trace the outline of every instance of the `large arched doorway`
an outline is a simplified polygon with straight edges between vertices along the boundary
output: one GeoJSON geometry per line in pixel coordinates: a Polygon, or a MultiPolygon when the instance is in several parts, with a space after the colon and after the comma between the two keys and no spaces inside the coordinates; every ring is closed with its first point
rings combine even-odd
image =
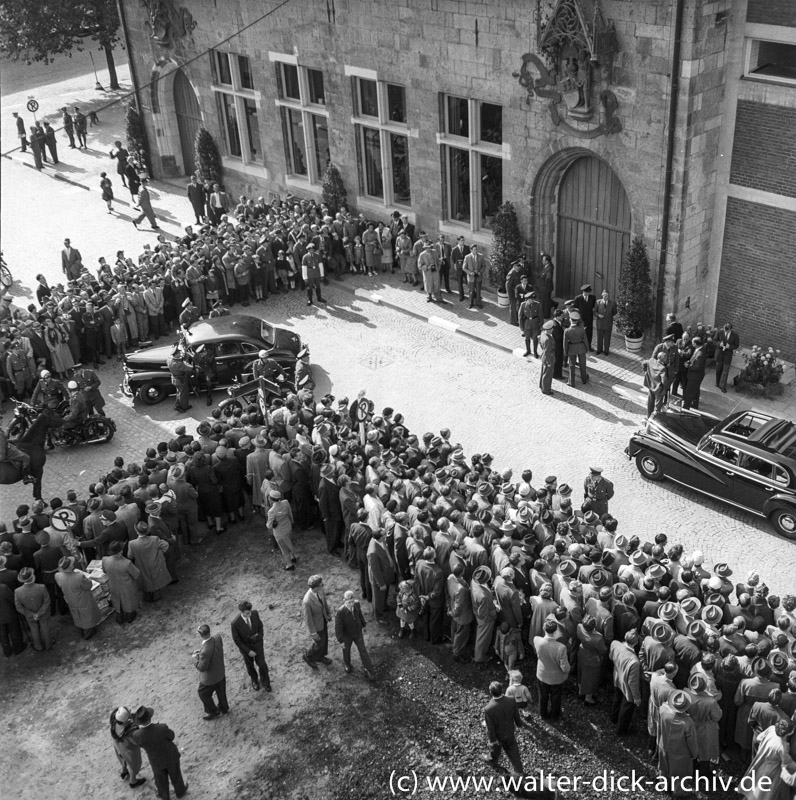
{"type": "Polygon", "coordinates": [[[182,71],[178,70],[175,75],[173,86],[175,113],[176,112],[183,164],[187,175],[193,174],[195,170],[194,149],[194,141],[197,132],[202,123],[200,108],[196,95],[190,83],[182,71]]]}
{"type": "Polygon", "coordinates": [[[596,157],[584,155],[576,159],[567,169],[560,182],[557,201],[556,295],[565,298],[575,297],[583,284],[590,284],[598,298],[603,289],[607,289],[615,300],[621,262],[630,245],[631,227],[630,205],[622,183],[607,163],[596,157]]]}

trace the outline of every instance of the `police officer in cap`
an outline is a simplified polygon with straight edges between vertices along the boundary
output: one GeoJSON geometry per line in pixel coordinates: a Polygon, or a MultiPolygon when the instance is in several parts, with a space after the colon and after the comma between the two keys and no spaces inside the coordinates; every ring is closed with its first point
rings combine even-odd
{"type": "Polygon", "coordinates": [[[541,368],[539,382],[540,388],[543,394],[552,395],[552,383],[554,375],[554,368],[556,357],[556,345],[553,334],[553,329],[555,325],[554,320],[546,320],[542,326],[542,332],[538,342],[541,349],[541,368]]]}
{"type": "Polygon", "coordinates": [[[274,359],[270,358],[267,350],[263,349],[259,351],[257,360],[253,362],[252,369],[254,379],[264,378],[272,382],[282,384],[286,378],[283,368],[274,359]]]}
{"type": "Polygon", "coordinates": [[[570,314],[570,327],[564,331],[564,345],[565,355],[569,363],[568,385],[574,387],[575,369],[579,365],[581,380],[584,385],[588,383],[589,377],[586,366],[587,341],[585,331],[581,323],[581,317],[579,311],[573,310],[570,314]]]}
{"type": "Polygon", "coordinates": [[[181,327],[186,330],[190,329],[191,325],[200,319],[199,311],[193,304],[190,298],[186,298],[183,302],[182,306],[184,310],[179,314],[179,322],[181,327]]]}
{"type": "Polygon", "coordinates": [[[562,381],[563,377],[564,343],[564,335],[565,327],[563,323],[563,310],[556,308],[553,312],[552,318],[553,326],[551,333],[554,343],[554,349],[555,355],[553,371],[553,377],[562,381]]]}
{"type": "Polygon", "coordinates": [[[179,347],[175,347],[171,356],[167,358],[167,367],[172,376],[171,381],[176,388],[177,396],[174,407],[178,412],[184,412],[192,407],[189,402],[190,379],[193,373],[193,368],[189,365],[185,363],[183,351],[179,347]]]}
{"type": "Polygon", "coordinates": [[[73,380],[68,383],[67,388],[69,392],[69,398],[70,406],[68,414],[64,419],[63,430],[69,430],[80,429],[88,418],[89,414],[87,406],[86,396],[77,381],[73,380]]]}
{"type": "Polygon", "coordinates": [[[63,384],[61,381],[52,379],[50,371],[46,370],[42,370],[40,374],[40,379],[34,389],[31,402],[35,406],[41,406],[52,410],[56,410],[61,402],[68,400],[68,394],[63,384]]]}
{"type": "Polygon", "coordinates": [[[593,351],[592,344],[593,320],[596,303],[596,297],[592,292],[592,288],[590,284],[585,284],[580,288],[581,294],[574,300],[574,307],[580,313],[585,331],[589,352],[593,351]]]}
{"type": "Polygon", "coordinates": [[[601,467],[593,467],[590,467],[590,473],[584,481],[584,498],[591,500],[591,509],[599,518],[608,513],[608,502],[614,495],[614,484],[602,476],[603,470],[601,467]]]}

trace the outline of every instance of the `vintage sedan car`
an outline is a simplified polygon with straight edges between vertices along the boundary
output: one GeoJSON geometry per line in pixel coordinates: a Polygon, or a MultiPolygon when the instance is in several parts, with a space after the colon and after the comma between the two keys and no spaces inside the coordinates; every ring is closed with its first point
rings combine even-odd
{"type": "Polygon", "coordinates": [[[632,436],[625,452],[646,478],[657,481],[668,478],[704,494],[766,518],[777,533],[796,542],[796,425],[791,421],[752,411],[738,411],[722,420],[704,413],[685,411],[659,413],[652,416],[644,428],[632,436]]]}
{"type": "MultiPolygon", "coordinates": [[[[188,356],[200,347],[210,350],[214,358],[214,383],[216,388],[223,389],[240,382],[251,370],[251,366],[263,348],[284,370],[291,381],[295,374],[297,358],[305,348],[298,334],[270,323],[252,315],[234,314],[194,323],[183,336],[188,356]]],[[[137,395],[145,404],[156,404],[175,391],[167,365],[167,360],[178,343],[176,339],[173,344],[139,350],[125,356],[122,391],[129,396],[137,395]]]]}

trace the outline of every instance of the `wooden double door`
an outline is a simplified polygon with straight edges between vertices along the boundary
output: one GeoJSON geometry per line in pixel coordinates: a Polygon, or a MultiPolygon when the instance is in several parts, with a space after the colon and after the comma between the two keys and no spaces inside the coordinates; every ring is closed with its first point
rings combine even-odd
{"type": "Polygon", "coordinates": [[[195,140],[196,134],[202,124],[200,107],[193,88],[182,70],[178,70],[175,76],[173,85],[174,99],[174,105],[177,118],[182,157],[186,175],[192,175],[196,169],[195,160],[195,140]]]}
{"type": "Polygon", "coordinates": [[[566,171],[560,183],[558,194],[556,269],[556,295],[565,299],[572,298],[579,294],[581,285],[590,284],[598,298],[603,290],[607,289],[615,300],[622,259],[630,246],[631,228],[630,205],[625,191],[619,179],[607,163],[595,157],[585,156],[576,160],[566,171]]]}

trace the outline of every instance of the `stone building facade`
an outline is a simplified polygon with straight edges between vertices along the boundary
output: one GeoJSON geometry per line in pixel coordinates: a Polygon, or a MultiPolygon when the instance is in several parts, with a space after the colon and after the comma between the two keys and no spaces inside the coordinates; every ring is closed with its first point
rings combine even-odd
{"type": "Polygon", "coordinates": [[[353,208],[385,221],[395,209],[408,214],[419,228],[490,245],[492,216],[503,200],[514,202],[531,257],[550,251],[556,265],[556,293],[574,295],[582,282],[615,291],[620,262],[632,235],[644,238],[651,258],[658,317],[672,309],[684,323],[735,321],[745,343],[775,344],[796,358],[794,269],[787,256],[796,240],[796,159],[792,134],[796,117],[796,80],[787,77],[796,31],[792,0],[748,0],[714,0],[294,0],[281,5],[237,0],[121,0],[156,176],[177,177],[193,170],[192,138],[199,124],[212,131],[224,155],[225,181],[231,194],[320,197],[322,174],[329,159],[340,168],[353,208]]]}

